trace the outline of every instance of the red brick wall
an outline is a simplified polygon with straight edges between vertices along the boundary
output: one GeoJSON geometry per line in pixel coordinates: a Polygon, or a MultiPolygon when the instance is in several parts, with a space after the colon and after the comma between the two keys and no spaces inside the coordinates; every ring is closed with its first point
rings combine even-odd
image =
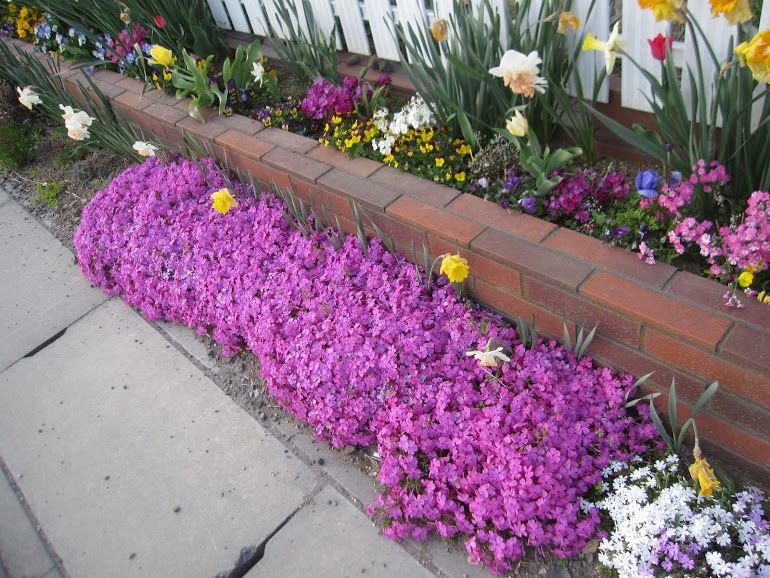
{"type": "MultiPolygon", "coordinates": [[[[425,242],[433,256],[454,251],[469,259],[471,274],[466,287],[475,299],[510,318],[520,315],[528,319],[534,314],[540,331],[559,338],[565,321],[573,335],[577,326],[600,328],[588,353],[601,363],[639,375],[655,371],[647,390],[664,391],[676,376],[682,416],[711,380],[720,381],[720,392],[699,419],[699,428],[706,450],[755,476],[767,477],[770,466],[770,308],[750,301],[744,310],[728,309],[722,305],[723,286],[663,264],[645,265],[635,255],[586,236],[517,212],[508,212],[482,199],[403,173],[367,159],[351,159],[312,140],[236,115],[228,118],[211,115],[203,125],[186,116],[187,104],[155,91],[142,93],[142,83],[105,71],[96,72],[97,85],[111,97],[116,112],[169,145],[180,145],[183,132],[208,141],[221,161],[252,174],[261,183],[295,188],[301,197],[336,214],[347,231],[355,231],[349,201],[359,203],[394,242],[401,253],[411,259],[413,241],[420,256],[425,242]]],[[[72,91],[78,71],[64,73],[72,91]]]]}

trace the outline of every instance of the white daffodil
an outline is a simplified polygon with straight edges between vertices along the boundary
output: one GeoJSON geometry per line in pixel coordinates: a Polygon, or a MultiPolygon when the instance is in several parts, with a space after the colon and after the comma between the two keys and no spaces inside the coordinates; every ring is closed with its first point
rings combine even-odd
{"type": "Polygon", "coordinates": [[[506,123],[506,127],[509,133],[517,137],[524,137],[528,133],[529,127],[526,117],[518,110],[516,109],[515,116],[510,118],[506,123]]]}
{"type": "Polygon", "coordinates": [[[253,68],[251,72],[252,75],[255,79],[261,86],[265,72],[264,66],[259,62],[253,62],[253,68]]]}
{"type": "Polygon", "coordinates": [[[510,362],[510,358],[502,352],[504,347],[499,347],[493,350],[489,350],[489,342],[485,350],[477,351],[470,351],[466,352],[466,356],[471,356],[478,360],[481,366],[486,367],[496,367],[499,365],[498,360],[505,362],[510,362]]]}
{"type": "Polygon", "coordinates": [[[521,94],[527,97],[532,97],[536,91],[543,93],[547,85],[547,81],[539,76],[539,66],[542,62],[536,51],[532,51],[527,55],[513,50],[509,50],[504,53],[499,66],[489,70],[490,75],[503,78],[504,84],[510,88],[515,94],[521,94]]]}
{"type": "Polygon", "coordinates": [[[154,157],[156,152],[158,149],[156,146],[150,143],[142,141],[136,141],[133,145],[134,150],[136,150],[140,156],[145,157],[154,157]]]}
{"type": "Polygon", "coordinates": [[[619,34],[619,22],[616,22],[610,35],[606,42],[599,41],[592,34],[588,34],[582,46],[582,51],[593,50],[603,52],[605,60],[607,75],[611,74],[615,64],[619,52],[625,49],[625,43],[618,38],[619,34]]]}
{"type": "Polygon", "coordinates": [[[19,94],[18,100],[22,105],[31,110],[34,105],[38,104],[42,104],[42,101],[38,95],[34,91],[31,86],[28,86],[23,89],[19,87],[16,89],[19,94]]]}
{"type": "Polygon", "coordinates": [[[91,117],[84,111],[76,111],[70,106],[65,106],[60,104],[60,109],[64,111],[62,117],[65,122],[65,126],[68,130],[68,136],[74,140],[83,140],[90,137],[88,129],[95,119],[91,117]]]}

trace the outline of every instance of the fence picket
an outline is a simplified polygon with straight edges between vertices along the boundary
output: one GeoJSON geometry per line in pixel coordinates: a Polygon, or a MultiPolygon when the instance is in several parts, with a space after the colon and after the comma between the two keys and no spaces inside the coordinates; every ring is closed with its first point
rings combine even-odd
{"type": "Polygon", "coordinates": [[[269,36],[269,28],[266,17],[265,17],[260,0],[243,0],[243,5],[254,34],[264,37],[269,36]]]}
{"type": "Polygon", "coordinates": [[[340,21],[341,29],[341,33],[344,37],[348,51],[359,54],[368,55],[372,53],[359,1],[357,0],[336,0],[337,13],[340,21]]]}
{"type": "Polygon", "coordinates": [[[368,20],[374,42],[376,54],[381,58],[392,60],[399,60],[399,52],[395,40],[395,32],[393,26],[393,22],[392,11],[389,0],[364,0],[365,18],[368,20]]]}
{"type": "MultiPolygon", "coordinates": [[[[590,0],[578,0],[572,2],[572,11],[580,19],[582,32],[586,35],[590,33],[602,40],[606,40],[610,32],[610,0],[595,0],[592,8],[590,0]]],[[[605,64],[603,54],[594,51],[588,52],[580,51],[577,62],[578,76],[582,85],[582,91],[585,98],[591,98],[597,78],[605,64]]],[[[609,96],[609,88],[608,83],[605,79],[596,97],[599,102],[608,102],[609,96]]],[[[568,46],[574,51],[577,42],[581,40],[583,35],[568,30],[568,46]]],[[[574,91],[574,82],[572,82],[574,91]]]]}
{"type": "Polygon", "coordinates": [[[232,29],[227,13],[222,0],[208,0],[208,4],[214,19],[218,27],[229,30],[232,29]]]}
{"type": "Polygon", "coordinates": [[[649,112],[651,109],[645,96],[650,94],[649,82],[630,59],[635,61],[643,68],[651,72],[659,79],[661,75],[661,64],[652,57],[648,40],[660,33],[667,37],[670,32],[670,25],[665,22],[656,22],[651,10],[640,10],[636,0],[623,0],[622,13],[622,36],[626,46],[625,52],[629,55],[623,57],[623,72],[621,76],[621,87],[622,91],[621,104],[625,107],[649,112]]]}
{"type": "MultiPolygon", "coordinates": [[[[312,12],[316,25],[320,30],[326,39],[331,35],[336,23],[334,12],[329,0],[310,0],[312,12]]],[[[335,31],[337,51],[342,49],[342,44],[339,31],[335,31]]]]}
{"type": "MultiPolygon", "coordinates": [[[[722,17],[712,18],[709,3],[694,3],[690,9],[694,18],[700,25],[707,40],[714,52],[719,63],[731,59],[732,55],[728,55],[728,49],[731,42],[737,38],[737,26],[732,26],[722,17]]],[[[685,104],[688,110],[688,114],[691,115],[692,91],[688,70],[692,70],[697,82],[698,72],[698,63],[692,31],[688,28],[685,39],[684,62],[682,74],[682,91],[685,104]]],[[[701,62],[706,94],[706,106],[708,111],[713,99],[714,79],[715,75],[718,71],[718,66],[713,63],[703,37],[697,36],[697,43],[700,48],[701,62]]],[[[721,125],[721,114],[716,124],[721,125]]]]}
{"type": "Polygon", "coordinates": [[[244,13],[244,10],[240,0],[224,0],[231,21],[234,29],[239,32],[251,33],[248,21],[244,13]]]}

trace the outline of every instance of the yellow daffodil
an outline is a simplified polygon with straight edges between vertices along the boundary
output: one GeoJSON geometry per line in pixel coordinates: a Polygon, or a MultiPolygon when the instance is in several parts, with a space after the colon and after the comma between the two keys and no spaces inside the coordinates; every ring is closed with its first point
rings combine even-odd
{"type": "Polygon", "coordinates": [[[433,37],[438,43],[443,42],[447,40],[449,31],[447,21],[444,19],[437,20],[431,25],[430,30],[433,37]]]}
{"type": "Polygon", "coordinates": [[[751,70],[755,80],[762,83],[766,83],[770,82],[770,28],[757,33],[751,41],[741,43],[735,48],[735,52],[739,59],[741,66],[748,65],[751,70]]]}
{"type": "Polygon", "coordinates": [[[666,20],[670,21],[685,22],[685,0],[638,0],[639,6],[644,9],[651,9],[657,21],[666,20]]]}
{"type": "Polygon", "coordinates": [[[151,64],[159,64],[167,69],[176,63],[176,59],[173,55],[172,51],[160,45],[153,45],[150,51],[150,56],[152,57],[151,64]]]}
{"type": "Polygon", "coordinates": [[[625,43],[618,38],[619,34],[619,22],[616,23],[606,43],[598,40],[592,34],[588,34],[582,46],[582,51],[593,50],[603,52],[605,60],[607,75],[611,74],[618,56],[618,52],[625,48],[625,43]]]}
{"type": "Polygon", "coordinates": [[[715,488],[721,485],[716,478],[712,469],[704,457],[698,457],[693,464],[689,466],[689,471],[694,481],[698,482],[699,490],[699,495],[705,497],[711,497],[715,488]]]}
{"type": "Polygon", "coordinates": [[[724,16],[730,24],[737,25],[749,20],[753,17],[748,0],[710,0],[712,12],[712,17],[716,18],[720,15],[724,16]]]}
{"type": "Polygon", "coordinates": [[[526,117],[518,110],[516,110],[515,115],[508,120],[506,124],[506,128],[510,134],[516,137],[524,137],[528,132],[529,127],[526,117]]]}
{"type": "Polygon", "coordinates": [[[569,29],[577,30],[580,26],[580,19],[573,13],[569,11],[565,11],[560,13],[559,20],[557,28],[557,32],[565,35],[569,29]]]}
{"type": "Polygon", "coordinates": [[[753,283],[754,279],[754,274],[750,271],[747,270],[742,272],[738,277],[738,282],[740,286],[744,288],[749,287],[753,283]]]}
{"type": "Polygon", "coordinates": [[[223,188],[213,193],[212,193],[210,197],[213,201],[212,208],[221,214],[226,214],[233,208],[239,205],[227,188],[223,188]]]}
{"type": "Polygon", "coordinates": [[[440,269],[440,273],[446,275],[450,282],[455,283],[462,283],[467,277],[469,273],[469,268],[468,261],[458,255],[446,255],[442,260],[440,269]]]}

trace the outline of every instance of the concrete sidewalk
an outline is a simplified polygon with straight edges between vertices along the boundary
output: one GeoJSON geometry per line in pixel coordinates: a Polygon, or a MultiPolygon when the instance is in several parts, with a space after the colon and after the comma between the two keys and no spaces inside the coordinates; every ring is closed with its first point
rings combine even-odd
{"type": "Polygon", "coordinates": [[[445,544],[397,544],[382,537],[362,510],[375,494],[370,478],[341,459],[341,454],[313,441],[309,435],[284,422],[278,432],[267,429],[236,405],[212,380],[213,369],[189,331],[149,323],[118,299],[108,300],[82,278],[69,251],[0,188],[0,429],[0,578],[121,578],[128,577],[189,578],[234,577],[449,576],[487,576],[485,571],[468,566],[461,552],[449,552],[445,544]]]}

